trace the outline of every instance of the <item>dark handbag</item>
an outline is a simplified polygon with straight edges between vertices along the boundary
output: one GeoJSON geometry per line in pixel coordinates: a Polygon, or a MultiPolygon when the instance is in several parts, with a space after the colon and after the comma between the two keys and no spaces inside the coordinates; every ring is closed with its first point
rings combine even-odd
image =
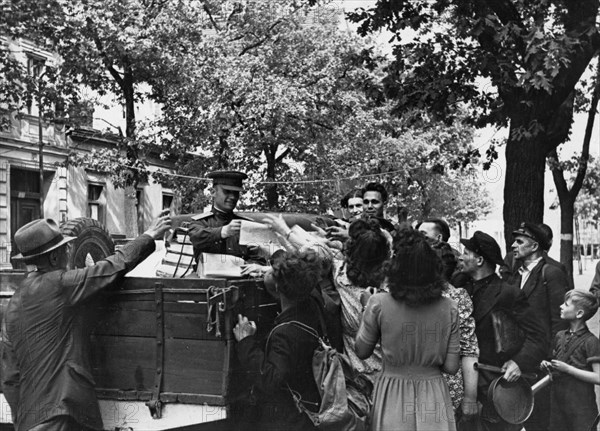
{"type": "Polygon", "coordinates": [[[511,357],[520,351],[525,341],[525,334],[512,315],[512,314],[503,309],[492,311],[491,315],[495,341],[495,349],[496,353],[511,357]]]}

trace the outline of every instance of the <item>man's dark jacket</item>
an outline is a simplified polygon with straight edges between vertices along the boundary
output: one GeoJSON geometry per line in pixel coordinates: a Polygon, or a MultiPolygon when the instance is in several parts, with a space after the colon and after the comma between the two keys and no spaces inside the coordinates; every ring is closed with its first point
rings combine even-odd
{"type": "MultiPolygon", "coordinates": [[[[551,348],[555,335],[561,330],[568,329],[568,323],[560,318],[560,307],[564,300],[564,295],[569,289],[569,285],[565,273],[557,267],[546,262],[545,258],[543,258],[532,270],[522,289],[531,307],[539,317],[544,328],[544,341],[547,346],[547,358],[551,353],[551,348]]],[[[515,282],[517,286],[520,286],[521,276],[519,275],[515,282]]]]}
{"type": "Polygon", "coordinates": [[[544,358],[548,347],[544,340],[544,330],[536,315],[532,311],[524,295],[516,286],[504,283],[495,273],[481,280],[473,281],[465,286],[473,301],[473,316],[475,320],[477,337],[480,351],[479,362],[500,367],[508,360],[512,359],[522,371],[535,370],[544,358]],[[496,354],[494,333],[492,321],[492,312],[497,310],[504,310],[511,314],[524,332],[526,337],[524,344],[520,351],[511,357],[496,354]]]}
{"type": "Polygon", "coordinates": [[[112,256],[84,269],[60,270],[49,272],[31,272],[15,292],[8,305],[4,318],[2,336],[2,389],[11,409],[15,430],[25,431],[56,416],[68,415],[84,426],[96,429],[103,427],[95,392],[95,385],[89,361],[89,325],[86,319],[89,315],[89,299],[103,289],[114,284],[154,250],[154,241],[149,235],[142,235],[135,240],[125,245],[112,256]]]}

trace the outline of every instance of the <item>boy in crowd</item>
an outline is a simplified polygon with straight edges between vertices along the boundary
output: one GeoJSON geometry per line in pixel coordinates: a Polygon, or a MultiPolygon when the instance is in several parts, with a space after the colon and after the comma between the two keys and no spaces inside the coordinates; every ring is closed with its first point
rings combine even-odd
{"type": "Polygon", "coordinates": [[[569,323],[569,329],[558,332],[554,341],[553,361],[542,361],[541,367],[553,372],[553,377],[550,420],[551,430],[590,430],[598,413],[594,385],[600,385],[600,341],[589,330],[586,323],[597,311],[599,304],[598,297],[592,293],[580,290],[571,290],[566,293],[564,302],[560,308],[560,315],[562,319],[569,323]]]}

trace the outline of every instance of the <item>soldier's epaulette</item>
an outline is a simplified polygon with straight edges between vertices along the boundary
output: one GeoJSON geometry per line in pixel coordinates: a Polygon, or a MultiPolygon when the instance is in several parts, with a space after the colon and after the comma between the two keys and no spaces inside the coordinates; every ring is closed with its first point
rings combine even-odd
{"type": "Polygon", "coordinates": [[[209,211],[202,214],[199,214],[191,217],[192,220],[196,221],[201,220],[210,216],[213,215],[213,212],[209,211]]]}

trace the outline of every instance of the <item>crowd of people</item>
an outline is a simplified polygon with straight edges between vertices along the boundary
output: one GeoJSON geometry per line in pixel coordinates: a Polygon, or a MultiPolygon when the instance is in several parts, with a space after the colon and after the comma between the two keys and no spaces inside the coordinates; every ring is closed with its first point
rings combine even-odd
{"type": "MultiPolygon", "coordinates": [[[[380,183],[370,183],[345,195],[340,202],[346,216],[321,230],[314,226],[321,240],[312,240],[288,226],[281,217],[271,216],[264,220],[277,234],[286,250],[278,259],[293,268],[316,253],[320,261],[312,282],[280,272],[277,264],[262,267],[267,279],[271,277],[282,305],[281,318],[307,321],[307,311],[337,317],[339,324],[331,323],[328,337],[347,356],[354,369],[375,383],[369,427],[374,430],[444,430],[465,429],[506,430],[593,429],[598,412],[593,386],[600,383],[600,342],[584,324],[598,309],[596,294],[583,290],[575,291],[564,266],[547,256],[553,239],[550,227],[524,221],[514,232],[510,252],[503,258],[499,244],[489,234],[479,231],[461,241],[462,253],[449,245],[450,228],[442,218],[431,218],[413,225],[397,225],[385,218],[386,190],[380,183]],[[548,372],[562,384],[543,387],[536,392],[534,409],[523,424],[499,412],[492,395],[499,377],[511,384],[527,377],[529,385],[541,380],[548,372]],[[285,289],[297,286],[299,279],[304,298],[314,306],[301,305],[295,315],[285,289]],[[337,305],[339,312],[333,307],[322,307],[326,303],[337,305]],[[565,397],[578,401],[564,402],[565,397]]],[[[294,416],[294,393],[314,404],[314,388],[305,387],[311,356],[299,353],[301,334],[293,327],[274,331],[287,341],[278,348],[254,337],[255,327],[242,316],[235,335],[243,349],[237,349],[240,361],[262,386],[268,383],[271,388],[291,388],[275,397],[264,395],[280,407],[266,406],[250,429],[316,429],[302,414],[289,422],[282,418],[294,416]],[[259,357],[258,361],[250,360],[248,344],[259,357]],[[289,411],[291,415],[272,415],[278,408],[289,411]],[[296,372],[303,369],[299,386],[296,372]]],[[[318,319],[313,317],[312,328],[319,333],[318,319]]],[[[215,176],[215,185],[227,181],[215,176]]],[[[203,232],[202,223],[191,228],[203,232]]],[[[211,213],[222,211],[216,204],[211,213]]]]}
{"type": "MultiPolygon", "coordinates": [[[[341,201],[344,217],[313,227],[311,234],[288,225],[281,215],[266,216],[264,222],[278,237],[283,248],[265,259],[255,249],[239,244],[242,217],[234,212],[246,175],[240,172],[222,171],[213,174],[213,209],[193,219],[188,231],[196,255],[207,252],[237,255],[249,261],[243,274],[263,277],[266,290],[280,303],[280,311],[267,339],[258,336],[256,323],[239,314],[234,330],[238,362],[252,381],[253,412],[237,425],[245,430],[313,430],[319,428],[305,411],[318,412],[322,398],[313,375],[313,354],[325,332],[332,346],[345,356],[354,371],[373,384],[370,430],[595,430],[598,413],[594,385],[600,385],[600,341],[585,326],[600,306],[595,289],[574,288],[564,267],[547,256],[553,238],[548,227],[524,221],[513,233],[514,242],[505,258],[496,240],[480,230],[461,240],[462,253],[449,244],[450,228],[442,218],[427,219],[413,225],[395,223],[385,217],[386,189],[379,183],[370,183],[345,195],[341,201]],[[554,382],[536,392],[533,410],[524,421],[514,420],[498,407],[494,392],[500,381],[536,383],[549,374],[554,382]]],[[[106,260],[86,269],[66,270],[64,247],[69,241],[51,220],[37,220],[21,228],[14,237],[23,259],[38,266],[14,295],[5,314],[2,338],[2,388],[13,412],[16,430],[101,429],[102,425],[92,388],[84,383],[90,367],[85,354],[85,334],[75,328],[88,296],[110,285],[152,251],[154,241],[171,228],[169,214],[161,214],[150,230],[106,260]],[[56,406],[48,415],[27,416],[31,406],[44,401],[56,406]],[[33,353],[29,341],[43,330],[46,335],[33,353]]]]}

